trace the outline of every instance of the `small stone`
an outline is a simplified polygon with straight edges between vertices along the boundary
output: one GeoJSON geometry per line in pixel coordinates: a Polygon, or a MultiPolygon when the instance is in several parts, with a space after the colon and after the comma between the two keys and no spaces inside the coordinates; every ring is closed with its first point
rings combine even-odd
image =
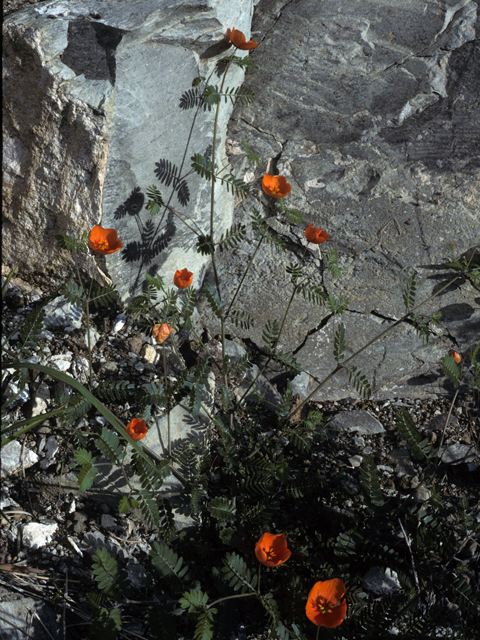
{"type": "Polygon", "coordinates": [[[65,355],[54,355],[49,359],[48,364],[52,367],[62,372],[66,372],[70,368],[72,363],[71,360],[71,356],[65,355]]]}
{"type": "Polygon", "coordinates": [[[390,594],[397,590],[401,589],[396,572],[387,568],[384,574],[379,567],[374,567],[366,573],[362,580],[362,587],[378,595],[385,595],[390,594]]]}
{"type": "Polygon", "coordinates": [[[365,441],[363,437],[359,436],[353,438],[353,440],[355,445],[360,448],[364,448],[365,446],[365,441]]]}
{"type": "Polygon", "coordinates": [[[302,400],[308,397],[309,393],[309,387],[312,381],[311,376],[305,372],[301,372],[292,380],[291,385],[292,391],[294,396],[298,394],[302,400]]]}
{"type": "Polygon", "coordinates": [[[442,447],[439,454],[440,461],[445,464],[457,464],[473,462],[478,456],[473,445],[469,445],[456,443],[442,447]]]}
{"type": "Polygon", "coordinates": [[[153,345],[145,344],[142,349],[140,353],[141,357],[149,364],[155,364],[158,358],[157,351],[153,345]]]}
{"type": "Polygon", "coordinates": [[[355,431],[367,435],[383,433],[385,430],[380,422],[369,413],[363,410],[354,410],[352,411],[342,411],[337,414],[329,424],[329,428],[344,431],[355,431]]]}
{"type": "Polygon", "coordinates": [[[102,514],[101,519],[101,524],[102,528],[110,529],[114,529],[118,527],[117,526],[115,518],[108,514],[102,514]]]}
{"type": "Polygon", "coordinates": [[[416,489],[415,494],[415,499],[420,502],[424,502],[428,500],[431,496],[431,492],[423,485],[419,485],[416,489]]]}
{"type": "Polygon", "coordinates": [[[50,543],[58,527],[56,523],[47,524],[33,523],[28,523],[22,527],[22,542],[24,547],[35,549],[43,547],[47,544],[50,543]]]}
{"type": "Polygon", "coordinates": [[[117,333],[119,332],[125,327],[126,323],[126,319],[124,314],[119,314],[116,319],[113,327],[113,331],[117,333]]]}
{"type": "Polygon", "coordinates": [[[3,447],[0,452],[1,470],[1,476],[4,477],[23,467],[28,468],[39,461],[39,456],[27,447],[23,447],[23,458],[22,455],[22,446],[16,439],[3,447]]]}
{"type": "Polygon", "coordinates": [[[363,457],[359,455],[354,455],[348,459],[352,467],[360,467],[361,463],[362,463],[363,457]]]}
{"type": "MultiPolygon", "coordinates": [[[[431,431],[440,431],[444,428],[448,413],[442,413],[434,416],[425,426],[425,429],[431,431]]],[[[454,415],[450,415],[447,428],[455,428],[459,427],[459,422],[454,415]]]]}

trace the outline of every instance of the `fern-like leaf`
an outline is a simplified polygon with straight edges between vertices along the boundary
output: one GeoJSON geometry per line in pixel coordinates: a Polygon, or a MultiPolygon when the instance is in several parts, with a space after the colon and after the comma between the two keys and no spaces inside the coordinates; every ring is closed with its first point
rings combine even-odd
{"type": "Polygon", "coordinates": [[[336,361],[339,362],[344,358],[345,346],[345,327],[343,323],[340,323],[335,332],[334,341],[334,347],[333,354],[336,361]]]}
{"type": "Polygon", "coordinates": [[[413,269],[409,276],[405,290],[403,294],[403,299],[406,310],[408,311],[415,306],[416,290],[416,279],[417,273],[413,269]]]}
{"type": "Polygon", "coordinates": [[[242,557],[234,553],[228,553],[223,560],[224,567],[222,569],[225,581],[236,591],[240,590],[243,593],[256,590],[257,580],[257,575],[252,573],[245,562],[242,557]]]}
{"type": "Polygon", "coordinates": [[[254,166],[258,166],[260,162],[259,158],[258,158],[252,150],[248,142],[249,141],[243,141],[242,146],[242,148],[245,152],[250,163],[254,166]]]}
{"type": "Polygon", "coordinates": [[[81,467],[77,480],[80,492],[83,492],[91,488],[98,470],[92,466],[96,460],[91,453],[84,449],[79,450],[74,453],[77,462],[81,467]]]}
{"type": "Polygon", "coordinates": [[[90,298],[90,302],[93,303],[95,308],[110,306],[114,303],[117,297],[117,292],[114,284],[109,284],[103,287],[100,287],[95,291],[94,296],[90,298]]]}
{"type": "Polygon", "coordinates": [[[121,589],[125,583],[125,576],[121,573],[115,558],[104,548],[98,549],[92,557],[93,563],[92,570],[99,589],[108,596],[117,597],[121,589]]]}
{"type": "Polygon", "coordinates": [[[349,382],[353,382],[354,386],[356,390],[362,397],[369,398],[372,392],[370,384],[367,379],[355,365],[350,365],[347,370],[349,377],[349,382]]]}
{"type": "Polygon", "coordinates": [[[105,457],[109,459],[112,464],[119,465],[123,460],[125,453],[125,449],[118,436],[117,433],[110,430],[104,426],[100,437],[96,441],[96,446],[105,457]]]}
{"type": "Polygon", "coordinates": [[[75,282],[70,281],[65,284],[65,286],[61,288],[61,293],[66,300],[72,304],[79,306],[84,308],[88,297],[87,293],[83,289],[82,287],[75,282]]]}
{"type": "Polygon", "coordinates": [[[41,309],[30,314],[26,319],[21,330],[20,335],[19,348],[26,354],[30,354],[32,349],[33,350],[37,348],[40,335],[43,329],[43,323],[45,316],[45,311],[41,309]]]}
{"type": "Polygon", "coordinates": [[[325,262],[326,266],[333,278],[338,278],[341,276],[342,270],[338,265],[338,257],[337,253],[334,249],[330,249],[325,255],[325,262]]]}
{"type": "Polygon", "coordinates": [[[460,379],[460,368],[455,361],[453,357],[447,354],[441,359],[441,363],[443,371],[446,377],[448,377],[454,385],[455,388],[458,388],[460,379]]]}
{"type": "Polygon", "coordinates": [[[280,327],[277,320],[272,321],[268,320],[262,334],[262,338],[264,343],[267,350],[273,350],[278,340],[280,327]]]}
{"type": "Polygon", "coordinates": [[[226,498],[218,496],[210,501],[207,507],[210,513],[217,519],[221,522],[234,522],[235,518],[235,507],[234,503],[226,498]]]}
{"type": "Polygon", "coordinates": [[[217,244],[221,252],[225,250],[230,249],[238,245],[242,241],[244,240],[246,233],[246,229],[245,225],[239,224],[234,224],[231,228],[227,229],[222,235],[220,239],[217,244]]]}
{"type": "Polygon", "coordinates": [[[223,306],[222,301],[221,301],[217,290],[209,283],[207,283],[204,289],[205,294],[208,301],[212,310],[216,316],[220,319],[222,318],[223,306]]]}
{"type": "Polygon", "coordinates": [[[328,299],[327,304],[331,311],[336,314],[340,315],[347,309],[348,305],[348,300],[346,297],[342,296],[337,300],[334,295],[330,292],[328,295],[328,299]]]}
{"type": "Polygon", "coordinates": [[[401,411],[397,409],[397,419],[396,423],[402,437],[407,443],[412,453],[416,456],[429,462],[432,455],[432,447],[429,443],[428,438],[423,439],[413,419],[407,409],[403,408],[401,411]]]}
{"type": "Polygon", "coordinates": [[[109,610],[104,607],[102,607],[98,612],[97,616],[93,619],[89,631],[88,640],[98,640],[100,637],[103,640],[117,640],[119,632],[121,631],[121,614],[120,609],[117,608],[109,610]]]}
{"type": "Polygon", "coordinates": [[[233,174],[228,174],[220,178],[222,184],[227,186],[227,191],[231,191],[237,198],[243,199],[248,196],[250,192],[250,188],[248,184],[244,182],[241,178],[236,178],[233,174]]]}
{"type": "Polygon", "coordinates": [[[198,153],[191,157],[192,164],[191,165],[195,172],[205,179],[210,180],[217,181],[213,173],[213,166],[211,160],[207,159],[204,155],[198,153]]]}
{"type": "Polygon", "coordinates": [[[55,235],[55,239],[56,239],[60,247],[69,251],[72,253],[86,253],[88,250],[88,237],[87,232],[83,232],[80,238],[74,238],[64,234],[59,234],[55,235]]]}
{"type": "Polygon", "coordinates": [[[180,586],[183,580],[188,580],[188,566],[184,564],[183,558],[179,557],[172,548],[162,541],[155,541],[150,554],[153,564],[163,577],[173,582],[176,586],[180,586]]]}
{"type": "Polygon", "coordinates": [[[236,327],[240,327],[245,330],[249,329],[253,326],[254,322],[253,316],[249,312],[242,310],[234,310],[229,314],[228,318],[236,327]]]}
{"type": "Polygon", "coordinates": [[[360,469],[360,482],[366,501],[369,506],[382,506],[384,502],[379,479],[375,463],[370,456],[364,456],[360,469]]]}

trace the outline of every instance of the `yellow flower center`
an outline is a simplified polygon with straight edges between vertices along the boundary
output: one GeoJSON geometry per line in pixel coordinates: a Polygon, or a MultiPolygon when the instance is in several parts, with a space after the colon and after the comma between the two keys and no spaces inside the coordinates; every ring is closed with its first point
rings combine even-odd
{"type": "Polygon", "coordinates": [[[273,185],[270,189],[272,193],[276,193],[279,192],[280,189],[279,188],[276,184],[274,187],[273,185]]]}
{"type": "Polygon", "coordinates": [[[263,549],[267,557],[267,560],[270,561],[274,560],[276,558],[276,554],[273,549],[273,547],[269,546],[271,547],[265,548],[263,549]]]}
{"type": "Polygon", "coordinates": [[[109,247],[108,242],[107,240],[104,240],[97,242],[97,249],[104,250],[108,250],[109,247]]]}
{"type": "Polygon", "coordinates": [[[332,613],[333,607],[332,609],[332,604],[324,598],[319,596],[316,600],[315,605],[319,612],[324,615],[327,614],[332,613]]]}

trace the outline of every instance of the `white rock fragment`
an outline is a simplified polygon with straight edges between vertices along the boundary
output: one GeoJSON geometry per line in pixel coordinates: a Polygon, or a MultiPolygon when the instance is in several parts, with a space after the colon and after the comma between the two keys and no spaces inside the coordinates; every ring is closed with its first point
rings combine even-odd
{"type": "Polygon", "coordinates": [[[49,524],[33,523],[28,523],[22,527],[22,542],[24,547],[33,549],[40,548],[51,542],[58,527],[56,523],[49,524]]]}
{"type": "Polygon", "coordinates": [[[38,455],[27,447],[23,447],[23,456],[22,453],[22,446],[16,439],[3,447],[0,452],[1,470],[1,476],[4,477],[23,467],[28,468],[40,460],[39,459],[38,455]]]}

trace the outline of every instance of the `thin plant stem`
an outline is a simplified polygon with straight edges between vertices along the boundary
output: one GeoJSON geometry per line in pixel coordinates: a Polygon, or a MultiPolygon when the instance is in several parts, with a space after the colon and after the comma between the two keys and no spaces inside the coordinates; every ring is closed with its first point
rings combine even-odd
{"type": "Polygon", "coordinates": [[[254,592],[253,593],[239,594],[229,596],[218,599],[208,605],[207,608],[208,609],[217,604],[224,601],[228,600],[241,598],[253,596],[256,596],[257,594],[258,593],[254,592]]]}
{"type": "MultiPolygon", "coordinates": [[[[167,393],[167,445],[168,455],[171,459],[171,437],[170,414],[170,399],[167,393]]],[[[163,349],[163,359],[164,373],[164,377],[165,391],[167,388],[167,371],[166,358],[165,341],[162,345],[163,349]]]]}
{"type": "Polygon", "coordinates": [[[248,272],[259,249],[262,242],[266,234],[268,229],[267,225],[266,225],[263,233],[257,244],[257,245],[250,259],[234,294],[230,302],[224,317],[225,319],[227,318],[239,292],[240,292],[242,286],[248,272]]]}
{"type": "Polygon", "coordinates": [[[261,570],[261,563],[259,562],[258,576],[257,591],[258,595],[260,595],[260,588],[261,570]]]}
{"type": "Polygon", "coordinates": [[[289,413],[285,420],[285,423],[306,404],[336,373],[355,358],[361,353],[388,333],[394,328],[403,322],[414,312],[431,300],[439,296],[442,292],[448,288],[462,276],[457,276],[438,291],[421,302],[412,309],[359,349],[342,363],[337,365],[331,373],[326,376],[304,400],[289,413]]]}
{"type": "Polygon", "coordinates": [[[317,626],[316,636],[316,640],[318,640],[319,636],[320,626],[317,626]]]}
{"type": "MultiPolygon", "coordinates": [[[[282,320],[282,321],[277,338],[264,366],[253,379],[249,386],[240,399],[237,403],[241,404],[255,383],[264,372],[272,359],[274,355],[280,339],[281,334],[287,318],[289,311],[298,288],[300,285],[296,282],[282,320]]],[[[306,254],[307,248],[306,246],[300,261],[300,265],[302,264],[306,254]]]]}
{"type": "Polygon", "coordinates": [[[91,391],[93,386],[92,363],[91,335],[90,334],[90,317],[89,310],[90,296],[93,284],[93,278],[90,285],[89,293],[85,305],[86,316],[87,332],[87,345],[88,349],[89,371],[89,390],[91,391]]]}
{"type": "MultiPolygon", "coordinates": [[[[438,449],[439,454],[443,444],[446,432],[447,426],[449,422],[454,405],[459,392],[459,386],[455,392],[454,396],[450,405],[449,409],[442,432],[438,449]]],[[[442,454],[437,461],[437,468],[440,464],[444,454],[442,454]]],[[[461,371],[460,374],[461,376],[461,371]]]]}

